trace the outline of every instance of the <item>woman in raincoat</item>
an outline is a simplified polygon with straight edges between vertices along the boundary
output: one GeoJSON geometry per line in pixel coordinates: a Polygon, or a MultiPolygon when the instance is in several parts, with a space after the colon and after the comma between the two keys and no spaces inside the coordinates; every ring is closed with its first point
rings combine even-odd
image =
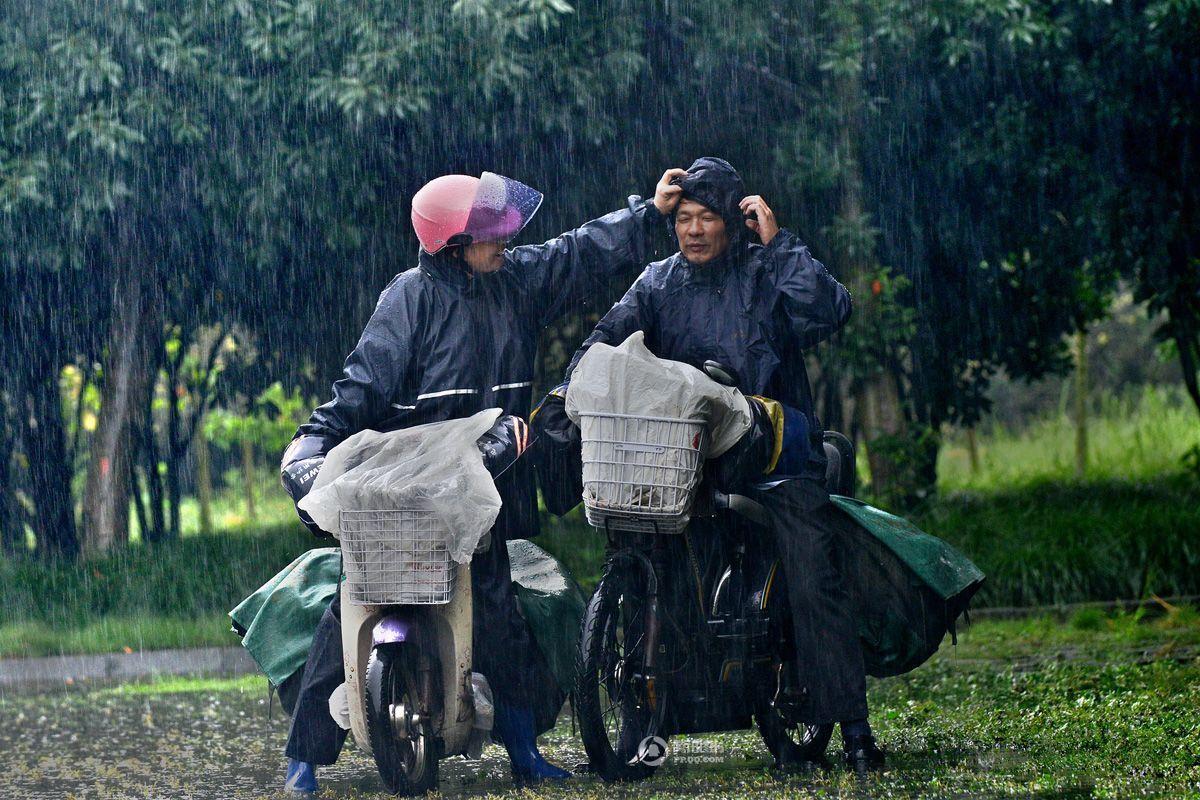
{"type": "MultiPolygon", "coordinates": [[[[631,272],[645,263],[651,237],[678,200],[679,188],[669,182],[683,170],[669,170],[658,184],[653,202],[631,195],[627,206],[544,243],[505,249],[541,206],[542,194],[519,182],[487,171],[480,177],[447,174],[428,183],[412,198],[412,222],[421,246],[416,266],[396,276],[387,286],[333,389],[333,399],[315,410],[283,454],[282,482],[297,503],[311,486],[327,453],[339,442],[364,429],[385,431],[470,415],[493,406],[520,419],[530,410],[537,340],[542,329],[587,298],[596,296],[609,278],[631,272]]],[[[503,503],[491,548],[473,558],[471,574],[476,613],[475,668],[487,677],[495,696],[495,728],[508,750],[515,779],[526,781],[567,778],[569,773],[544,761],[536,746],[529,689],[523,680],[531,638],[514,600],[505,540],[537,533],[537,502],[532,473],[520,463],[511,477],[498,483],[503,503]]],[[[330,716],[327,703],[332,691],[343,682],[339,604],[336,596],[318,627],[303,675],[288,740],[286,789],[316,791],[315,766],[335,762],[346,735],[330,716]]],[[[300,517],[318,535],[326,535],[301,511],[300,517]]]]}

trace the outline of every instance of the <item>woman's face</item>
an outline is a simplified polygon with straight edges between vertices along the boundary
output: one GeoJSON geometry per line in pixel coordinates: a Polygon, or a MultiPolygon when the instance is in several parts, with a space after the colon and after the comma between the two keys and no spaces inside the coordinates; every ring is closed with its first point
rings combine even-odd
{"type": "Polygon", "coordinates": [[[503,265],[504,242],[475,242],[464,248],[464,259],[474,273],[489,273],[498,271],[503,265]]]}

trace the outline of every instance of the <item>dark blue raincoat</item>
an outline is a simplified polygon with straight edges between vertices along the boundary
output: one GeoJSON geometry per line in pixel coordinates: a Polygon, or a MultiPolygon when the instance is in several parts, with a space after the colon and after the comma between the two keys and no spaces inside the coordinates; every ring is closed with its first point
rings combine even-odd
{"type": "Polygon", "coordinates": [[[794,233],[782,228],[766,247],[751,240],[738,204],[745,194],[740,176],[721,159],[703,158],[693,164],[683,182],[684,194],[721,214],[731,239],[726,255],[701,267],[692,266],[680,252],[648,266],[623,297],[606,314],[570,362],[568,378],[589,346],[599,341],[616,346],[637,330],[645,331],[645,343],[656,356],[701,367],[706,360],[716,360],[737,372],[742,393],[769,397],[801,413],[806,423],[808,460],[799,473],[823,481],[825,465],[821,426],[815,414],[803,352],[837,332],[851,316],[851,296],[794,233]]]}
{"type": "MultiPolygon", "coordinates": [[[[662,218],[651,202],[630,196],[628,206],[545,243],[508,249],[502,268],[491,274],[473,274],[447,251],[434,256],[421,252],[418,266],[396,276],[386,288],[333,389],[333,399],[315,410],[284,454],[282,476],[285,488],[296,502],[308,492],[326,453],[341,441],[364,429],[386,431],[471,415],[490,406],[521,417],[529,415],[537,340],[541,330],[612,277],[644,264],[651,235],[662,218]]],[[[503,502],[490,549],[473,557],[471,574],[474,614],[475,668],[491,682],[496,703],[521,709],[549,699],[551,723],[562,701],[555,687],[528,687],[532,643],[526,623],[515,606],[506,540],[536,535],[538,522],[535,483],[526,458],[496,482],[503,502]]],[[[286,750],[287,757],[314,764],[334,764],[346,736],[328,714],[328,697],[343,680],[339,598],[336,594],[317,629],[301,681],[286,750]]]]}
{"type": "MultiPolygon", "coordinates": [[[[529,416],[538,337],[545,327],[595,293],[611,277],[627,273],[644,263],[652,236],[663,219],[650,201],[631,195],[627,208],[613,212],[543,244],[520,246],[506,251],[504,267],[491,274],[472,274],[447,253],[420,254],[418,266],[396,276],[383,291],[354,351],[346,359],[343,377],[333,384],[333,399],[316,409],[296,437],[315,437],[290,450],[292,461],[325,454],[346,437],[365,429],[385,431],[467,416],[492,406],[519,417],[529,416]]],[[[536,495],[531,473],[525,468],[523,479],[499,482],[503,503],[497,530],[505,538],[527,537],[537,533],[536,495]]]]}

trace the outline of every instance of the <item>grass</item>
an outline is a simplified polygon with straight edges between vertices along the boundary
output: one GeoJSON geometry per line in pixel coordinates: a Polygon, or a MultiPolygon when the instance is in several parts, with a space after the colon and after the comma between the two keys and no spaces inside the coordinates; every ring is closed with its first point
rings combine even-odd
{"type": "MultiPolygon", "coordinates": [[[[1088,438],[1089,464],[1083,483],[1150,482],[1181,470],[1181,458],[1189,448],[1200,445],[1200,416],[1182,388],[1146,386],[1138,395],[1101,397],[1089,421],[1088,438]]],[[[940,451],[938,464],[939,492],[1008,492],[1048,482],[1075,483],[1075,429],[1065,410],[1037,421],[1016,432],[997,425],[983,426],[977,431],[980,471],[972,472],[964,431],[954,431],[947,437],[940,451]]]]}
{"type": "MultiPolygon", "coordinates": [[[[1200,482],[1177,473],[1142,482],[1100,481],[1085,484],[1041,482],[1010,491],[960,492],[942,497],[911,519],[924,530],[947,541],[969,556],[989,578],[974,603],[975,607],[1037,605],[1115,599],[1200,594],[1200,482]]],[[[604,551],[604,536],[587,527],[576,510],[568,518],[544,524],[541,545],[561,558],[587,591],[597,582],[604,551]]]]}
{"type": "Polygon", "coordinates": [[[66,654],[92,654],[209,646],[228,646],[236,641],[230,631],[230,620],[224,612],[209,612],[193,617],[154,615],[131,616],[111,615],[86,620],[76,625],[48,625],[43,621],[8,622],[0,626],[0,657],[30,657],[66,654]]]}
{"type": "MultiPolygon", "coordinates": [[[[1195,746],[1200,727],[1200,613],[1181,607],[1157,620],[1130,614],[1092,614],[1065,622],[1049,618],[981,622],[962,632],[958,648],[946,646],[925,665],[902,677],[868,681],[872,725],[889,754],[888,771],[860,779],[840,768],[814,774],[779,774],[771,770],[764,746],[753,730],[673,738],[667,762],[649,781],[613,786],[583,775],[561,786],[512,787],[500,748],[489,747],[482,762],[442,761],[442,788],[446,796],[570,799],[733,797],[758,798],[1200,798],[1200,761],[1195,746]],[[684,763],[684,754],[717,755],[713,763],[684,763]]],[[[259,676],[231,679],[166,679],[111,688],[38,695],[0,692],[0,746],[9,768],[0,773],[0,795],[150,796],[275,797],[287,719],[268,720],[264,681],[259,676]],[[194,772],[222,776],[212,792],[179,782],[178,770],[163,767],[184,760],[194,772]]],[[[333,768],[322,768],[323,796],[383,798],[371,758],[350,745],[333,768]]],[[[582,745],[566,714],[542,742],[542,752],[556,762],[572,766],[583,759],[582,745]]]]}
{"type": "Polygon", "coordinates": [[[956,493],[943,497],[913,520],[923,529],[950,542],[972,558],[989,577],[975,605],[1030,605],[1144,597],[1154,592],[1162,596],[1200,594],[1200,482],[1177,474],[1143,482],[1099,481],[1088,484],[1042,482],[1007,491],[956,493]]]}

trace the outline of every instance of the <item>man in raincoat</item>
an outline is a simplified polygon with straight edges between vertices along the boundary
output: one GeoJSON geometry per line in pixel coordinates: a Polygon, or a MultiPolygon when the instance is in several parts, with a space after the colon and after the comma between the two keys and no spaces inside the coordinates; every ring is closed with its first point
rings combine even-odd
{"type": "MultiPolygon", "coordinates": [[[[835,566],[834,548],[840,521],[824,487],[826,461],[804,361],[804,351],[838,331],[851,315],[851,297],[792,231],[780,228],[763,197],[746,194],[741,178],[731,165],[718,158],[699,158],[678,182],[683,196],[671,217],[680,252],[647,267],[621,300],[610,309],[571,361],[568,378],[589,346],[599,341],[615,346],[640,329],[655,356],[701,367],[707,359],[727,367],[743,394],[758,397],[750,404],[757,421],[740,452],[722,457],[746,462],[747,448],[766,451],[756,470],[766,472],[771,480],[792,477],[759,497],[769,514],[788,582],[804,697],[800,699],[801,719],[810,723],[842,722],[845,758],[854,768],[882,767],[883,755],[874,742],[867,719],[864,663],[849,602],[835,566]]],[[[566,393],[560,386],[539,409],[539,423],[552,425],[561,412],[544,413],[566,393]]]]}
{"type": "MultiPolygon", "coordinates": [[[[470,415],[493,406],[504,410],[501,427],[529,414],[537,339],[543,328],[603,287],[605,280],[643,265],[651,237],[677,199],[678,189],[669,182],[683,170],[670,170],[661,179],[652,202],[632,195],[627,206],[540,245],[504,248],[538,210],[543,195],[523,184],[496,174],[442,176],[425,185],[412,199],[412,222],[421,245],[417,266],[397,275],[386,288],[333,389],[333,399],[316,409],[286,450],[282,463],[282,482],[295,502],[305,496],[331,448],[364,428],[385,431],[470,415]]],[[[537,534],[537,495],[531,472],[519,462],[498,485],[503,502],[490,549],[472,559],[472,587],[475,606],[475,668],[487,677],[495,696],[495,728],[508,750],[515,778],[524,781],[567,778],[570,774],[546,762],[536,748],[529,689],[523,680],[531,637],[515,603],[505,540],[537,534]]],[[[336,597],[318,627],[303,676],[286,749],[288,764],[286,789],[316,791],[315,766],[335,762],[346,734],[333,720],[326,705],[333,690],[344,681],[341,650],[340,608],[336,597]]],[[[300,510],[300,518],[317,534],[327,536],[300,510]]]]}

